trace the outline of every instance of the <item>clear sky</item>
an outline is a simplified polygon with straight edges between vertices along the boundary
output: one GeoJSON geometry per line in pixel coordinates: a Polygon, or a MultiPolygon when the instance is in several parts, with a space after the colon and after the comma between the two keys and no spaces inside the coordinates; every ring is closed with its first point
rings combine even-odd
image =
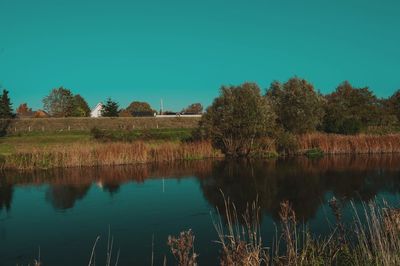
{"type": "Polygon", "coordinates": [[[256,81],[264,90],[274,80],[285,80],[294,75],[307,79],[323,92],[331,92],[342,80],[348,80],[356,86],[370,86],[379,97],[386,97],[400,87],[400,0],[253,0],[27,0],[0,0],[0,84],[9,89],[15,108],[24,101],[36,109],[42,106],[41,100],[53,87],[64,86],[85,97],[92,106],[110,96],[124,106],[134,100],[149,101],[156,110],[162,97],[166,109],[178,110],[192,102],[200,102],[207,106],[218,93],[221,85],[237,84],[247,81],[256,81]]]}

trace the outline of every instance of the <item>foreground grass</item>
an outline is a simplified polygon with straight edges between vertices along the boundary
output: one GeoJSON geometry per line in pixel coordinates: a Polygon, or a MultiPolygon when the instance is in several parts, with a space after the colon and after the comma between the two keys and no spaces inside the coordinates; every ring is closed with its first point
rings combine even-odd
{"type": "MultiPolygon", "coordinates": [[[[220,248],[218,261],[221,266],[235,265],[246,266],[272,265],[276,266],[319,265],[357,266],[370,265],[380,265],[385,266],[400,265],[400,210],[387,207],[380,207],[374,202],[364,206],[364,210],[358,211],[353,202],[353,223],[346,224],[342,221],[341,204],[335,198],[330,201],[331,209],[336,218],[336,222],[328,236],[323,238],[308,230],[306,226],[299,224],[296,218],[296,214],[288,201],[282,202],[280,212],[280,235],[276,234],[273,246],[269,247],[264,246],[261,236],[260,215],[260,210],[256,202],[250,205],[244,213],[238,214],[234,205],[227,199],[225,203],[225,209],[221,211],[219,218],[213,221],[218,238],[216,242],[220,248]]],[[[166,242],[175,261],[168,261],[166,256],[162,265],[197,266],[199,254],[195,250],[195,233],[190,229],[182,232],[177,236],[169,236],[166,242]]],[[[109,232],[107,245],[105,266],[118,265],[119,258],[124,255],[113,247],[114,240],[109,232]]],[[[88,265],[96,265],[96,246],[101,236],[97,236],[92,249],[88,265]]],[[[34,265],[42,265],[39,258],[34,265]]],[[[151,266],[153,263],[153,254],[151,260],[151,266]]]]}
{"type": "MultiPolygon", "coordinates": [[[[281,234],[274,242],[274,247],[264,247],[260,234],[259,209],[256,203],[251,204],[245,213],[238,214],[234,205],[225,200],[225,209],[222,214],[225,218],[226,222],[220,220],[214,224],[219,238],[217,242],[220,246],[220,255],[219,259],[220,265],[244,265],[248,266],[267,265],[341,265],[345,266],[350,265],[360,266],[365,265],[400,265],[400,210],[387,207],[380,207],[374,203],[366,204],[361,212],[357,211],[353,202],[353,222],[349,224],[343,223],[340,203],[335,198],[329,202],[336,219],[336,223],[327,237],[323,238],[314,234],[305,227],[300,225],[296,219],[296,215],[288,201],[281,202],[280,219],[281,234]]],[[[194,249],[194,236],[190,229],[176,237],[170,237],[168,241],[171,251],[179,265],[197,265],[196,261],[197,255],[194,249]]]]}

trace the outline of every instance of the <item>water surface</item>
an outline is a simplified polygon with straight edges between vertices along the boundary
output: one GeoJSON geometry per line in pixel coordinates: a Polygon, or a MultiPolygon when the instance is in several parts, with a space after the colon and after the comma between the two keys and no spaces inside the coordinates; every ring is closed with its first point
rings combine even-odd
{"type": "Polygon", "coordinates": [[[149,265],[154,254],[155,265],[160,265],[165,258],[173,265],[173,260],[166,247],[167,236],[177,234],[183,230],[192,229],[196,236],[195,246],[201,265],[215,265],[218,261],[218,245],[214,242],[217,238],[212,221],[218,219],[216,208],[223,209],[224,204],[221,191],[235,203],[238,212],[245,211],[247,203],[257,199],[262,212],[261,229],[265,245],[270,245],[278,224],[280,202],[287,199],[293,204],[298,220],[308,224],[315,234],[329,234],[329,224],[335,222],[327,203],[333,196],[345,202],[344,217],[350,222],[351,216],[349,202],[354,201],[357,207],[372,200],[385,198],[391,205],[398,206],[400,191],[400,156],[338,156],[312,160],[301,157],[292,159],[250,162],[200,161],[118,167],[53,170],[30,173],[5,172],[0,177],[0,265],[26,264],[38,257],[40,247],[41,258],[45,265],[87,265],[93,244],[97,236],[101,236],[96,252],[97,264],[104,264],[109,227],[114,239],[114,251],[120,250],[120,265],[149,265]]]}

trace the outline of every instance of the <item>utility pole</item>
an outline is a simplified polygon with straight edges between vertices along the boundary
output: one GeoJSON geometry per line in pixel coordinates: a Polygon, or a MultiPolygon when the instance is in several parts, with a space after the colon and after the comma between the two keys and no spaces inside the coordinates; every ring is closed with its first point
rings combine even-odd
{"type": "Polygon", "coordinates": [[[161,97],[160,104],[160,115],[164,114],[163,113],[163,100],[161,97]]]}

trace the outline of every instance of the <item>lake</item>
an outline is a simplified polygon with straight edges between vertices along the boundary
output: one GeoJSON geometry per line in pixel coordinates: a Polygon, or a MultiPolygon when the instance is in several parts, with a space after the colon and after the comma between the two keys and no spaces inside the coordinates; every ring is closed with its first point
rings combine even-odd
{"type": "Polygon", "coordinates": [[[96,261],[98,265],[104,265],[109,230],[114,239],[114,255],[120,250],[119,265],[150,265],[154,253],[154,265],[161,265],[165,256],[169,265],[173,265],[174,261],[166,245],[168,235],[176,235],[183,230],[192,229],[195,235],[195,250],[200,254],[199,265],[217,265],[219,245],[213,223],[219,219],[216,210],[225,208],[222,193],[235,203],[238,212],[243,212],[248,204],[257,199],[262,212],[261,228],[264,244],[269,246],[279,227],[279,214],[280,202],[287,199],[291,202],[299,221],[306,223],[314,234],[327,235],[335,221],[327,202],[334,196],[344,203],[344,219],[351,221],[351,200],[357,208],[370,201],[385,199],[391,206],[398,207],[400,192],[400,155],[383,155],[378,156],[336,156],[310,160],[304,157],[251,162],[225,161],[194,161],[145,165],[40,171],[31,173],[3,172],[0,177],[0,265],[29,264],[40,255],[44,265],[87,265],[95,239],[100,236],[96,251],[96,261]]]}

